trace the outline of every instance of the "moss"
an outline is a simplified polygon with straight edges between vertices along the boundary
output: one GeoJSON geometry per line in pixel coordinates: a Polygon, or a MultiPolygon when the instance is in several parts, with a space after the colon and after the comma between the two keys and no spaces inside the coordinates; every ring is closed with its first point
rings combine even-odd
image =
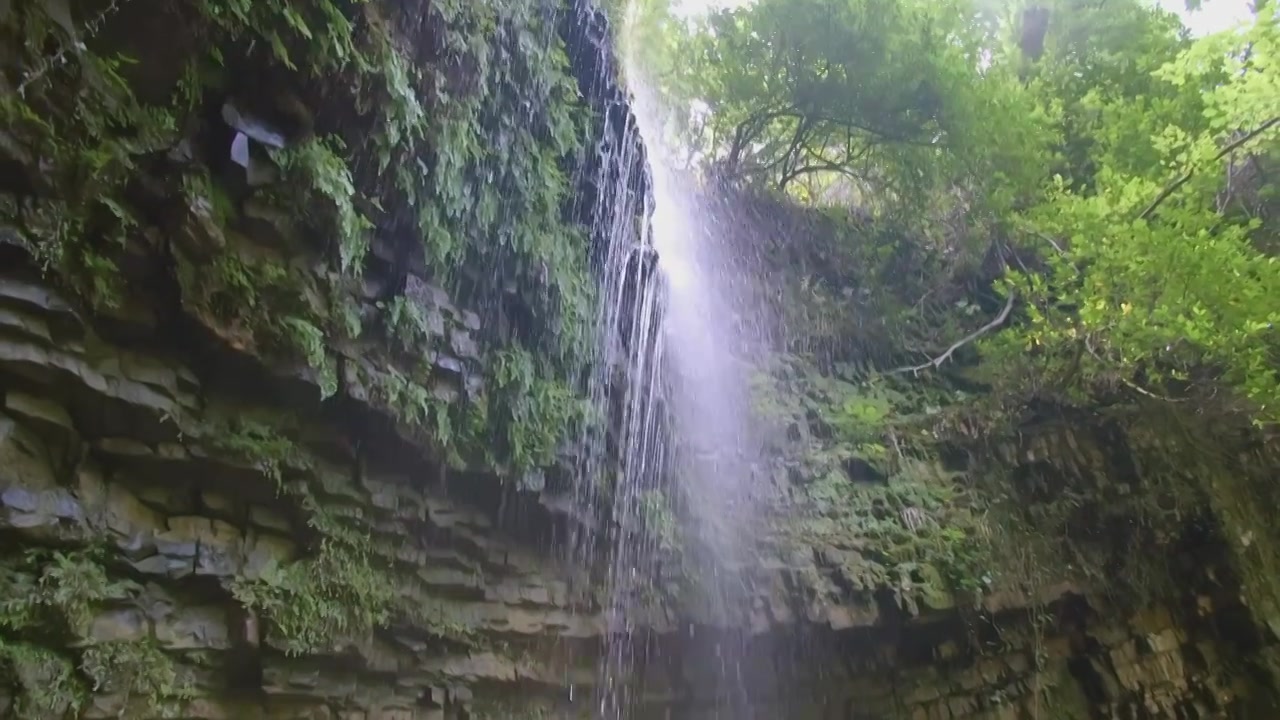
{"type": "Polygon", "coordinates": [[[770,374],[755,379],[757,409],[771,428],[779,471],[788,474],[794,487],[781,531],[783,539],[810,547],[837,549],[843,575],[862,593],[885,587],[895,591],[903,604],[915,608],[919,601],[937,609],[954,605],[953,595],[982,593],[998,573],[998,564],[984,539],[983,508],[975,507],[963,473],[945,470],[939,458],[938,440],[932,431],[944,393],[880,379],[857,381],[822,372],[801,358],[780,358],[770,374]]]}
{"type": "Polygon", "coordinates": [[[1200,480],[1207,485],[1208,496],[1221,525],[1223,539],[1230,551],[1244,598],[1260,624],[1268,625],[1273,629],[1280,628],[1280,556],[1274,550],[1280,543],[1280,534],[1269,512],[1280,499],[1271,478],[1276,459],[1262,452],[1245,453],[1243,459],[1208,455],[1217,462],[1192,461],[1200,480]]]}
{"type": "Polygon", "coordinates": [[[414,627],[445,641],[467,648],[486,648],[492,643],[481,637],[474,628],[450,614],[447,605],[418,588],[410,588],[396,600],[395,605],[397,617],[401,617],[413,623],[414,627]]]}
{"type": "Polygon", "coordinates": [[[640,499],[640,513],[645,531],[656,539],[659,549],[668,553],[681,551],[683,547],[680,527],[666,493],[658,489],[652,489],[643,493],[640,499]]]}

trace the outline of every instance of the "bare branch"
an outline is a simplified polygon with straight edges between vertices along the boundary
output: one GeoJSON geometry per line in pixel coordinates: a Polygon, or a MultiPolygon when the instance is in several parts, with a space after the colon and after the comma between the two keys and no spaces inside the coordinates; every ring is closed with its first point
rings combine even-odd
{"type": "Polygon", "coordinates": [[[938,368],[949,359],[957,350],[1005,323],[1013,307],[1016,297],[1016,293],[1011,292],[1004,307],[997,317],[982,327],[952,344],[945,352],[929,361],[919,365],[897,368],[885,374],[892,375],[910,372],[916,374],[931,367],[938,368]]]}
{"type": "MultiPolygon", "coordinates": [[[[1167,185],[1143,211],[1137,219],[1145,220],[1171,195],[1195,175],[1195,167],[1189,169],[1182,175],[1167,185]]],[[[1239,148],[1270,128],[1280,123],[1280,116],[1275,116],[1222,149],[1213,159],[1215,161],[1219,160],[1239,148]]]]}

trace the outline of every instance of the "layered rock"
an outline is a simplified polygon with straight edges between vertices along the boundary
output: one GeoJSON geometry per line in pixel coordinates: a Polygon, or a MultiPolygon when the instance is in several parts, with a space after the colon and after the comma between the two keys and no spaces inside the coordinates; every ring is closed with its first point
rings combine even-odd
{"type": "MultiPolygon", "coordinates": [[[[129,350],[102,340],[61,295],[10,254],[3,279],[0,363],[3,367],[3,528],[11,547],[107,548],[101,565],[121,592],[97,608],[84,635],[86,642],[152,641],[192,673],[192,688],[203,698],[188,714],[200,717],[317,717],[357,710],[386,718],[469,704],[473,683],[559,687],[565,678],[545,665],[520,658],[529,640],[597,637],[601,623],[589,612],[588,586],[535,548],[498,534],[491,511],[449,496],[439,470],[396,442],[375,442],[355,453],[352,438],[333,413],[300,423],[298,432],[313,439],[279,468],[266,472],[228,449],[215,416],[242,418],[281,410],[251,399],[233,400],[243,390],[200,379],[181,358],[129,350]],[[378,564],[397,580],[396,591],[415,618],[368,637],[328,638],[331,654],[287,659],[268,625],[233,597],[232,581],[261,579],[318,550],[304,515],[271,474],[298,475],[334,513],[359,517],[371,532],[378,564]]],[[[119,698],[97,696],[91,715],[114,716],[119,698]]]]}
{"type": "MultiPolygon", "coordinates": [[[[468,267],[461,282],[431,262],[432,239],[390,205],[407,200],[387,186],[371,145],[351,145],[348,169],[322,178],[359,187],[346,194],[318,181],[305,185],[328,202],[279,202],[307,176],[289,173],[308,137],[340,125],[351,142],[378,112],[364,105],[403,101],[395,72],[369,75],[304,53],[297,35],[269,34],[228,47],[222,81],[192,81],[196,100],[175,97],[181,68],[210,42],[220,17],[134,2],[89,11],[54,2],[0,6],[5,38],[5,116],[14,123],[0,133],[0,166],[6,169],[0,259],[0,624],[0,716],[33,717],[345,718],[592,717],[596,659],[608,631],[590,570],[566,565],[560,548],[568,523],[563,473],[514,463],[511,427],[496,431],[470,414],[505,376],[495,371],[526,333],[550,269],[468,267]],[[76,89],[98,98],[104,68],[69,43],[45,53],[44,40],[83,40],[103,57],[122,48],[139,56],[124,84],[148,107],[186,107],[172,127],[152,127],[133,115],[79,118],[68,105],[76,89]],[[302,56],[318,64],[293,72],[285,60],[302,56]],[[74,171],[110,167],[107,180],[74,171]],[[61,125],[45,134],[40,111],[61,125]],[[139,28],[173,42],[150,43],[139,28]],[[126,157],[98,160],[103,147],[126,157]]],[[[737,693],[755,717],[1217,717],[1266,698],[1263,665],[1275,642],[1240,599],[1238,569],[1212,531],[1199,546],[1191,520],[1176,527],[1178,586],[1134,607],[1109,600],[1102,586],[1067,574],[986,583],[978,603],[940,584],[937,527],[878,478],[860,477],[852,453],[815,459],[783,449],[777,487],[808,512],[808,485],[835,465],[865,503],[828,516],[825,524],[783,522],[745,569],[753,602],[732,627],[709,627],[678,577],[636,625],[647,652],[638,717],[715,717],[715,702],[737,693]]],[[[601,188],[626,174],[598,163],[641,162],[599,14],[577,6],[559,15],[574,77],[596,115],[585,145],[606,148],[575,167],[581,190],[574,226],[589,226],[615,210],[601,188]]],[[[449,42],[477,32],[419,5],[371,4],[348,17],[364,32],[390,27],[393,46],[441,75],[408,79],[416,97],[465,90],[474,55],[449,56],[449,42]]],[[[1103,503],[1129,486],[1122,463],[1093,460],[1116,449],[1081,422],[987,452],[1011,476],[1058,466],[1094,483],[1103,503]]],[[[397,168],[441,163],[437,147],[419,157],[395,145],[397,168]]],[[[790,419],[801,438],[814,429],[802,417],[790,419]]]]}

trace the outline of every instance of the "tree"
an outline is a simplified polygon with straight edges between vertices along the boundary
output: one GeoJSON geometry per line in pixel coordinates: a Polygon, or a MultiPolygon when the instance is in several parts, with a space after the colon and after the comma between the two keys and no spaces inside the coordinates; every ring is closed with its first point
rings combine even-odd
{"type": "Polygon", "coordinates": [[[1280,421],[1280,382],[1276,373],[1280,336],[1280,262],[1256,246],[1253,236],[1266,229],[1261,220],[1226,212],[1231,170],[1247,154],[1275,152],[1280,136],[1276,67],[1280,37],[1276,3],[1263,6],[1246,32],[1226,32],[1188,44],[1154,71],[1143,102],[1128,101],[1118,87],[1101,80],[1087,93],[1097,110],[1089,136],[1090,182],[1082,185],[1058,176],[1044,201],[1019,216],[1030,236],[1054,240],[1047,274],[1014,273],[1009,284],[1030,299],[1028,321],[1005,340],[1037,351],[1036,356],[1074,380],[1118,382],[1144,394],[1203,402],[1225,386],[1249,404],[1241,408],[1263,425],[1280,421]]]}
{"type": "Polygon", "coordinates": [[[1001,331],[972,338],[985,346],[989,369],[1011,390],[1105,392],[1120,386],[1139,396],[1206,399],[1267,424],[1280,419],[1276,323],[1280,323],[1280,267],[1272,251],[1279,233],[1264,177],[1280,146],[1277,2],[1263,1],[1250,28],[1193,40],[1174,16],[1139,0],[1045,0],[1029,5],[1017,0],[760,0],[744,9],[714,13],[696,27],[663,21],[654,53],[679,54],[681,61],[662,64],[667,101],[706,107],[706,122],[685,136],[723,179],[813,204],[851,206],[912,226],[916,237],[933,238],[934,253],[953,258],[962,249],[995,257],[1004,297],[992,314],[1019,300],[1001,331]]]}

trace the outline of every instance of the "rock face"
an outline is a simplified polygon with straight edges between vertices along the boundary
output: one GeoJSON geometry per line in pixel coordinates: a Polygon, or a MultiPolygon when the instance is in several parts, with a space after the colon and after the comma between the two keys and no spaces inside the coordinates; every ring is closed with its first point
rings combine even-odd
{"type": "MultiPolygon", "coordinates": [[[[313,439],[284,472],[297,472],[374,530],[379,563],[391,568],[419,615],[357,639],[330,638],[330,647],[291,657],[278,646],[272,626],[234,597],[233,580],[260,577],[316,551],[296,506],[267,474],[224,449],[208,428],[214,415],[248,416],[279,408],[195,371],[176,345],[160,343],[145,352],[106,340],[11,246],[0,279],[0,459],[0,526],[10,547],[71,549],[102,543],[101,566],[118,591],[91,607],[83,643],[151,643],[176,663],[190,693],[183,718],[344,718],[537,717],[544,711],[588,717],[593,645],[603,631],[585,581],[552,561],[550,549],[499,529],[493,510],[450,491],[437,469],[393,441],[354,451],[347,418],[323,411],[307,419],[297,434],[313,439]]],[[[1236,667],[1268,641],[1252,630],[1247,611],[1227,588],[1213,586],[1212,553],[1189,576],[1185,604],[1147,608],[1132,615],[1071,588],[1047,587],[1043,598],[991,596],[985,609],[927,611],[913,617],[894,602],[838,589],[847,582],[827,566],[828,595],[783,588],[763,598],[754,633],[685,629],[676,618],[654,638],[661,662],[648,679],[653,717],[714,717],[716,649],[728,648],[739,658],[759,717],[971,718],[1222,717],[1262,694],[1236,667]]],[[[128,698],[99,692],[83,710],[84,717],[113,717],[128,698]]],[[[819,567],[781,564],[774,577],[792,585],[819,567]]]]}
{"type": "MultiPolygon", "coordinates": [[[[464,435],[458,407],[476,407],[500,390],[508,360],[532,301],[519,295],[545,288],[547,270],[501,276],[495,266],[446,282],[417,226],[379,208],[378,146],[351,143],[345,172],[278,151],[305,145],[340,119],[357,127],[374,113],[347,94],[372,82],[390,106],[404,88],[396,82],[465,94],[474,56],[438,62],[463,19],[368,2],[368,13],[352,16],[361,43],[379,27],[415,49],[409,60],[440,68],[439,77],[377,76],[390,90],[344,65],[326,76],[288,69],[300,56],[300,39],[261,24],[263,43],[234,42],[219,54],[222,70],[188,64],[203,45],[216,45],[222,16],[193,18],[161,3],[112,3],[100,16],[62,2],[1,4],[6,120],[0,132],[4,227],[0,228],[0,717],[271,718],[309,720],[592,717],[596,658],[607,629],[590,575],[559,558],[568,522],[553,467],[515,483],[511,457],[479,457],[450,438],[464,435]],[[120,69],[138,104],[105,118],[76,115],[63,103],[100,90],[110,49],[128,49],[138,62],[120,69]],[[293,183],[309,177],[324,203],[280,202],[293,183]],[[189,111],[152,128],[145,110],[185,104],[189,111]],[[492,269],[505,300],[483,307],[485,274],[492,269]],[[183,67],[220,76],[186,85],[178,77],[183,67]],[[99,60],[56,41],[84,40],[99,60]],[[63,125],[43,135],[40,111],[63,125]],[[49,56],[39,39],[68,51],[49,56]]],[[[891,566],[865,538],[802,538],[762,549],[758,566],[746,570],[756,595],[751,611],[734,627],[708,627],[676,596],[657,604],[637,630],[651,647],[637,718],[716,717],[716,699],[746,687],[751,716],[763,718],[1271,718],[1265,672],[1275,639],[1242,602],[1227,553],[1212,543],[1180,551],[1177,589],[1134,608],[1065,578],[992,589],[971,607],[933,588],[925,577],[883,575],[891,566]],[[734,658],[737,681],[725,687],[722,657],[734,658]]],[[[632,140],[599,15],[579,6],[561,13],[572,69],[583,95],[599,111],[588,146],[632,140]]],[[[588,226],[609,199],[596,197],[577,209],[588,226]]],[[[482,438],[511,456],[510,427],[482,438]]],[[[325,3],[307,6],[310,37],[325,3]]],[[[437,147],[421,167],[447,164],[437,147]]],[[[589,159],[575,177],[601,176],[589,159]]]]}
{"type": "MultiPolygon", "coordinates": [[[[439,469],[422,460],[396,460],[394,443],[354,453],[343,429],[320,417],[302,432],[328,437],[292,459],[305,482],[324,488],[324,501],[362,518],[373,533],[379,562],[403,580],[404,601],[417,605],[419,624],[348,642],[334,636],[329,654],[290,659],[273,646],[273,631],[232,596],[231,580],[261,578],[317,550],[298,509],[269,476],[223,447],[205,424],[216,411],[240,417],[269,407],[248,400],[216,410],[222,392],[173,355],[137,352],[102,340],[55,290],[40,281],[38,270],[9,252],[0,286],[0,362],[4,396],[0,417],[0,525],[11,548],[104,548],[102,567],[120,592],[94,607],[83,637],[94,643],[150,641],[188,668],[200,699],[187,713],[193,717],[365,717],[435,717],[447,707],[468,707],[474,684],[529,686],[531,693],[562,684],[563,678],[515,650],[530,641],[563,637],[570,643],[600,634],[581,583],[533,548],[497,533],[491,513],[447,495],[439,469]],[[513,649],[481,648],[470,636],[500,638],[513,649]]],[[[121,698],[95,696],[92,716],[114,716],[121,698]]]]}

